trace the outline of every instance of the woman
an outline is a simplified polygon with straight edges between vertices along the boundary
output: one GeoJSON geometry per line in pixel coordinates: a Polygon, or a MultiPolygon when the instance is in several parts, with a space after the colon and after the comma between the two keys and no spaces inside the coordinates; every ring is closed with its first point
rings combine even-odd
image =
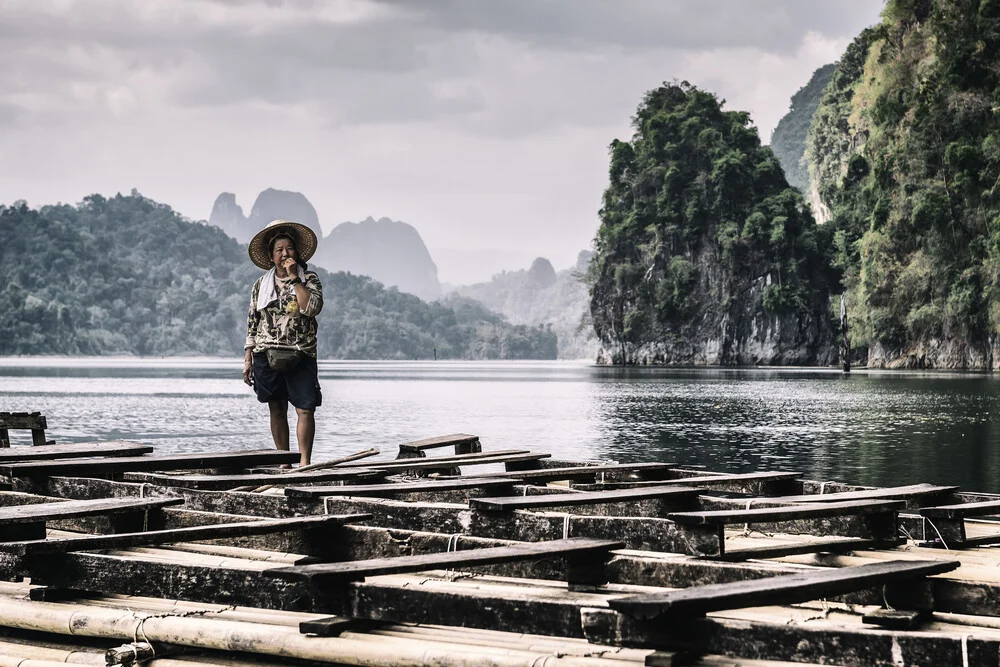
{"type": "Polygon", "coordinates": [[[269,405],[271,434],[278,450],[289,451],[289,429],[286,409],[290,401],[298,414],[296,431],[301,466],[309,465],[315,431],[314,411],[322,402],[317,369],[317,317],[323,306],[322,286],[316,272],[307,271],[307,260],[313,256],[317,245],[316,233],[303,224],[275,219],[253,237],[247,250],[253,263],[266,271],[252,286],[245,347],[244,382],[253,387],[259,401],[269,405]]]}

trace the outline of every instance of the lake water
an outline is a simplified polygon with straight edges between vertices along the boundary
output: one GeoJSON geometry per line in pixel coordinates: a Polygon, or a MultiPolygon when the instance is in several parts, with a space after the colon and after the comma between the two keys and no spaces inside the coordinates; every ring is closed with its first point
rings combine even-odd
{"type": "MultiPolygon", "coordinates": [[[[1000,381],[991,376],[950,373],[839,372],[822,370],[618,369],[568,362],[320,362],[324,404],[318,411],[314,462],[374,446],[390,457],[400,442],[455,432],[479,434],[485,449],[525,448],[571,459],[608,458],[624,462],[661,461],[739,473],[762,469],[799,471],[813,479],[880,485],[926,482],[959,484],[965,489],[1000,492],[1000,381]]],[[[0,358],[0,411],[40,411],[48,418],[48,436],[58,442],[127,439],[155,445],[158,453],[271,447],[266,410],[241,381],[242,360],[204,359],[0,358]]],[[[15,441],[30,442],[30,436],[13,432],[15,441]]]]}

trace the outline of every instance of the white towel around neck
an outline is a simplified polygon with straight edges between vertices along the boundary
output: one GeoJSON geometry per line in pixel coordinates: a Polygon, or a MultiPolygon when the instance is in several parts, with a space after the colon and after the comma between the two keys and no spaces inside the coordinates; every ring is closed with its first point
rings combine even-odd
{"type": "MultiPolygon", "coordinates": [[[[256,303],[256,310],[263,310],[269,304],[277,299],[277,294],[275,282],[276,272],[276,268],[272,267],[264,275],[261,280],[261,283],[256,303]]],[[[298,277],[303,283],[307,282],[304,270],[299,265],[298,270],[298,277]]]]}

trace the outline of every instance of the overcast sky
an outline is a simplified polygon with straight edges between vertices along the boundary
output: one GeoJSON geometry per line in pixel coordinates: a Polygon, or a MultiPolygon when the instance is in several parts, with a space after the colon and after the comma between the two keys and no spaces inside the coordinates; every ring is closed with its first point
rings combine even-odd
{"type": "Polygon", "coordinates": [[[441,280],[462,282],[459,251],[500,250],[509,261],[543,255],[563,269],[594,236],[611,139],[630,137],[629,120],[645,91],[671,79],[687,80],[726,99],[728,108],[750,110],[765,142],[795,93],[818,66],[835,61],[858,31],[878,21],[882,0],[152,0],[0,0],[0,203],[24,198],[33,206],[135,189],[193,219],[206,219],[219,192],[233,191],[247,214],[258,192],[268,187],[301,191],[314,203],[326,232],[342,221],[385,216],[415,225],[440,265],[441,280]]]}

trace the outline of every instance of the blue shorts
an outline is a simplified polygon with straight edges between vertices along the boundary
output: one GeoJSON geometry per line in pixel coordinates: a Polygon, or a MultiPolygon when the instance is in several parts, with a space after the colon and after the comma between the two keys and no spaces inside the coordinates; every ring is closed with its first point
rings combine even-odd
{"type": "Polygon", "coordinates": [[[322,396],[318,380],[318,368],[316,358],[306,355],[289,371],[281,372],[270,369],[265,352],[252,354],[253,386],[258,399],[262,404],[275,400],[286,400],[299,409],[312,410],[322,405],[322,396]]]}

